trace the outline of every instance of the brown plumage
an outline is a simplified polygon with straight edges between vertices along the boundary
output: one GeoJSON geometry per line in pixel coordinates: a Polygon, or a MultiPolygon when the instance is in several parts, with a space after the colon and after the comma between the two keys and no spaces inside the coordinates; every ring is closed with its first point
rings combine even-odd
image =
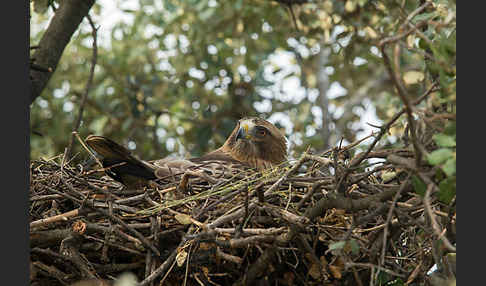
{"type": "Polygon", "coordinates": [[[105,137],[92,135],[87,137],[86,143],[102,157],[103,166],[108,175],[128,186],[137,187],[144,184],[149,180],[166,177],[174,174],[181,173],[189,169],[195,169],[210,162],[222,164],[231,164],[235,166],[254,168],[261,170],[278,165],[286,160],[287,154],[286,138],[272,123],[260,118],[252,117],[241,119],[225,142],[221,147],[198,158],[184,159],[162,159],[148,162],[139,159],[134,156],[125,148],[105,137]]]}
{"type": "Polygon", "coordinates": [[[261,118],[254,117],[252,118],[244,118],[239,120],[235,128],[225,142],[221,147],[195,160],[207,160],[213,158],[229,158],[245,164],[253,168],[256,168],[261,170],[270,167],[275,166],[283,162],[287,156],[287,149],[286,140],[283,134],[271,123],[261,118]]]}

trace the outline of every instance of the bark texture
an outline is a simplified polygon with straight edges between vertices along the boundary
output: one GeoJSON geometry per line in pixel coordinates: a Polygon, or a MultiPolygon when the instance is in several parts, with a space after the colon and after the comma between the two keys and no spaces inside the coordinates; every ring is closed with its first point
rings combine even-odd
{"type": "Polygon", "coordinates": [[[31,104],[42,92],[55,70],[67,44],[83,19],[89,12],[95,1],[93,0],[71,0],[67,1],[61,1],[59,6],[48,27],[38,45],[39,46],[33,56],[36,65],[52,70],[49,72],[44,72],[30,69],[30,75],[32,79],[30,101],[31,104]]]}

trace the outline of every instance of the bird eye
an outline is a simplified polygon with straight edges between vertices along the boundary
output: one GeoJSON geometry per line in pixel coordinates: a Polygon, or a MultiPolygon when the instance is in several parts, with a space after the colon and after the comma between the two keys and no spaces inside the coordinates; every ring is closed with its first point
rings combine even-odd
{"type": "Polygon", "coordinates": [[[259,130],[258,132],[260,136],[265,136],[266,135],[266,131],[264,130],[259,130]]]}

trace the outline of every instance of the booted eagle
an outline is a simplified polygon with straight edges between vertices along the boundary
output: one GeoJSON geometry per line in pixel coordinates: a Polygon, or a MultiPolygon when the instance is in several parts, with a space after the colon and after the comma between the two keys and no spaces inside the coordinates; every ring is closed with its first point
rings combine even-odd
{"type": "Polygon", "coordinates": [[[211,163],[235,166],[239,168],[253,168],[260,170],[276,166],[285,161],[287,156],[287,146],[285,137],[273,124],[261,118],[252,117],[241,119],[225,142],[221,147],[198,158],[182,159],[162,159],[151,161],[141,160],[132,155],[130,151],[106,137],[93,135],[88,136],[85,141],[102,159],[101,161],[106,173],[111,177],[129,187],[137,187],[157,178],[165,178],[175,173],[183,173],[188,170],[211,163]]]}

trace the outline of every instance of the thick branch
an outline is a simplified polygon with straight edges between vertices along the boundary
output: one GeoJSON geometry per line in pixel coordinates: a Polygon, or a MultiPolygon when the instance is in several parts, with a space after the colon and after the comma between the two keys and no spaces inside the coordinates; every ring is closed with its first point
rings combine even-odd
{"type": "Polygon", "coordinates": [[[41,39],[33,56],[37,65],[45,67],[54,71],[49,73],[32,70],[30,72],[32,79],[30,102],[32,103],[41,93],[55,70],[66,46],[69,42],[72,36],[77,29],[82,20],[88,13],[95,1],[93,0],[71,0],[69,1],[61,1],[59,6],[48,27],[41,39]]]}
{"type": "Polygon", "coordinates": [[[399,189],[392,189],[365,198],[354,200],[352,201],[340,195],[330,196],[323,198],[317,202],[314,206],[310,208],[306,211],[305,216],[310,219],[313,219],[323,214],[328,209],[332,208],[336,208],[356,211],[369,208],[373,204],[377,202],[384,201],[391,199],[396,193],[399,189]]]}

